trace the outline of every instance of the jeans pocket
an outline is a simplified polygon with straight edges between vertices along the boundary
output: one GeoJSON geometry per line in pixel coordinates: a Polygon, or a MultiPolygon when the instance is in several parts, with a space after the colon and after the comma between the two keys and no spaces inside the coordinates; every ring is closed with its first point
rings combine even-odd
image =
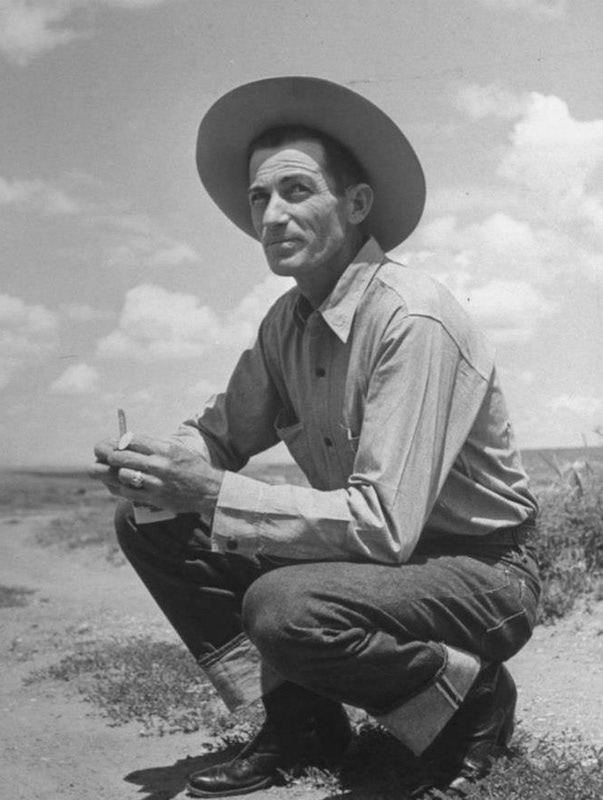
{"type": "Polygon", "coordinates": [[[506,578],[505,583],[488,594],[491,613],[490,625],[482,632],[481,653],[491,661],[505,661],[517,653],[530,638],[535,623],[537,599],[528,586],[524,577],[516,574],[510,567],[503,567],[506,578]]]}

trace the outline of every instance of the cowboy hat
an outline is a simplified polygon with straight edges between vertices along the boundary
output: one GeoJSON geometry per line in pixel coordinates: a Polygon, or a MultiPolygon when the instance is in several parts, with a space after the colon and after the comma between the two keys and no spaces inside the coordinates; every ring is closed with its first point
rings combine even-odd
{"type": "Polygon", "coordinates": [[[202,183],[218,207],[245,233],[257,238],[251,220],[247,196],[248,182],[248,147],[255,138],[271,128],[292,125],[301,125],[327,134],[347,147],[360,163],[374,192],[374,204],[362,227],[365,232],[374,236],[384,250],[390,250],[406,239],[418,224],[425,203],[425,180],[419,161],[407,139],[393,121],[373,103],[347,88],[323,79],[293,76],[264,79],[239,86],[221,97],[208,110],[201,122],[197,145],[197,166],[202,183]]]}

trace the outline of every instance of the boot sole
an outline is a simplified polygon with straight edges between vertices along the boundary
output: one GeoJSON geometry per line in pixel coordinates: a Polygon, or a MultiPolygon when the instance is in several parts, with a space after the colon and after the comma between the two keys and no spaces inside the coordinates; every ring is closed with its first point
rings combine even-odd
{"type": "Polygon", "coordinates": [[[186,792],[195,797],[225,797],[241,795],[251,793],[268,788],[276,782],[276,777],[271,777],[250,786],[233,789],[217,791],[207,791],[195,788],[189,784],[184,788],[186,792]]]}

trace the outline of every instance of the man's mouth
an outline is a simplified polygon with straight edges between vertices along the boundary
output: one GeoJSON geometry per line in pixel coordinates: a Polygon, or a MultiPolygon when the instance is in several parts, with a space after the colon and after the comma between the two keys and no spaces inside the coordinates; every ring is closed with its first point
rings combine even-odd
{"type": "Polygon", "coordinates": [[[270,238],[266,239],[263,243],[264,247],[279,246],[291,246],[297,243],[298,239],[294,237],[281,237],[277,238],[270,238]]]}

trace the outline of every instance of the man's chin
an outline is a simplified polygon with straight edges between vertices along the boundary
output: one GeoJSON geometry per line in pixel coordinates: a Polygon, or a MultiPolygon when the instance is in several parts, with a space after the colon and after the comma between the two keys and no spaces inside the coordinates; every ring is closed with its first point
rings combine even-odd
{"type": "Polygon", "coordinates": [[[291,258],[272,258],[268,259],[268,264],[271,271],[275,274],[281,276],[287,276],[294,277],[299,272],[302,265],[300,264],[298,259],[293,257],[291,258]]]}

